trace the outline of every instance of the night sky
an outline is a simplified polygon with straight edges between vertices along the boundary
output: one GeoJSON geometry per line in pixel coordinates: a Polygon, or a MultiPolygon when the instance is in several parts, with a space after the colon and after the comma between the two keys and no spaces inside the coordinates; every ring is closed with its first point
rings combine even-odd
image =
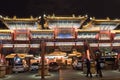
{"type": "Polygon", "coordinates": [[[37,17],[39,16],[43,13],[51,15],[54,13],[55,15],[62,16],[60,15],[66,16],[74,14],[77,15],[86,15],[86,14],[92,17],[100,18],[104,18],[108,17],[113,18],[120,18],[120,0],[0,0],[0,15],[6,16],[10,16],[11,17],[15,15],[19,17],[29,17],[31,15],[35,16],[33,17],[37,17]]]}

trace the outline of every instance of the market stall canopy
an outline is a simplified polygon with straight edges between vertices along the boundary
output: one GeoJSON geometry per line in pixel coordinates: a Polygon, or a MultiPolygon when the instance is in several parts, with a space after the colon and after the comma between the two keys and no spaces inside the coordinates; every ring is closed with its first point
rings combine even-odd
{"type": "Polygon", "coordinates": [[[73,56],[80,57],[83,55],[75,49],[74,49],[72,53],[67,56],[71,57],[75,57],[73,56]]]}
{"type": "Polygon", "coordinates": [[[51,53],[46,55],[47,56],[66,56],[66,53],[58,50],[59,49],[55,49],[55,51],[51,53]]]}
{"type": "Polygon", "coordinates": [[[15,53],[11,54],[10,54],[5,57],[6,58],[14,58],[16,55],[21,58],[32,57],[33,57],[33,55],[29,55],[25,53],[20,54],[22,53],[13,54],[15,53]]]}

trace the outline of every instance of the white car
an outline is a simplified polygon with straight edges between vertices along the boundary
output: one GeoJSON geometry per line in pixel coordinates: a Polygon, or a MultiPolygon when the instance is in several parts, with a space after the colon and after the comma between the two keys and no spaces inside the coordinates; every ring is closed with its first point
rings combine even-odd
{"type": "Polygon", "coordinates": [[[39,63],[32,63],[30,67],[30,71],[35,71],[39,69],[39,63]]]}
{"type": "Polygon", "coordinates": [[[23,72],[27,71],[28,67],[27,65],[19,64],[15,64],[12,69],[13,72],[23,72]]]}

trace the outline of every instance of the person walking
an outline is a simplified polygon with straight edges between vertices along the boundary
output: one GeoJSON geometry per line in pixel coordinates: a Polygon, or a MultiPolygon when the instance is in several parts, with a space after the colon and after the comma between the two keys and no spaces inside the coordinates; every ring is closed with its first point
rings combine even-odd
{"type": "Polygon", "coordinates": [[[102,73],[100,63],[101,63],[100,59],[97,58],[95,62],[96,66],[96,74],[97,72],[96,76],[98,76],[102,77],[102,73]]]}
{"type": "Polygon", "coordinates": [[[90,69],[91,69],[90,61],[87,57],[86,62],[87,72],[86,77],[88,77],[89,73],[91,78],[92,76],[92,74],[90,69]]]}
{"type": "Polygon", "coordinates": [[[118,69],[120,72],[120,57],[118,60],[118,69]]]}

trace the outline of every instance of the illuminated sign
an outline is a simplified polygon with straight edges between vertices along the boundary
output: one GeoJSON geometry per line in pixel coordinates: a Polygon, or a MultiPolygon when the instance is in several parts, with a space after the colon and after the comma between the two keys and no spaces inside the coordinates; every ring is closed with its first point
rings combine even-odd
{"type": "Polygon", "coordinates": [[[90,43],[90,47],[98,47],[98,43],[90,43]]]}
{"type": "Polygon", "coordinates": [[[54,42],[46,42],[46,46],[54,46],[54,42]]]}
{"type": "Polygon", "coordinates": [[[14,44],[14,47],[29,47],[29,44],[14,44]]]}
{"type": "Polygon", "coordinates": [[[8,48],[6,47],[10,48],[8,47],[13,47],[13,44],[3,44],[4,49],[5,47],[8,48]]]}
{"type": "Polygon", "coordinates": [[[70,46],[70,45],[74,46],[75,44],[75,42],[56,42],[55,45],[58,46],[70,46]]]}
{"type": "Polygon", "coordinates": [[[111,43],[99,43],[99,47],[110,47],[111,45],[111,43]]]}
{"type": "Polygon", "coordinates": [[[30,47],[33,48],[39,48],[40,46],[40,44],[30,44],[30,47]]]}

